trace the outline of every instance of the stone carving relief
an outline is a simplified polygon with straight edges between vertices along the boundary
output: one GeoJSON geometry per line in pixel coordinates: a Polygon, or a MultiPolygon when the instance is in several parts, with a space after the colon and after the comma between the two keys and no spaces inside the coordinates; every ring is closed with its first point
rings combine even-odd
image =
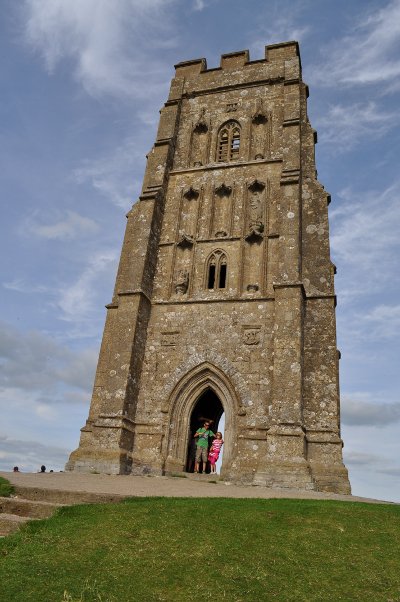
{"type": "Polygon", "coordinates": [[[236,112],[238,108],[238,103],[236,102],[231,102],[233,103],[228,103],[226,106],[226,112],[236,112]]]}
{"type": "Polygon", "coordinates": [[[264,230],[262,192],[265,188],[265,184],[255,179],[248,187],[249,191],[248,212],[248,232],[246,237],[247,241],[253,238],[262,238],[264,230]]]}
{"type": "Polygon", "coordinates": [[[178,344],[179,340],[179,331],[166,331],[161,333],[161,345],[164,346],[175,346],[178,344]]]}
{"type": "Polygon", "coordinates": [[[257,284],[248,284],[247,287],[247,291],[250,292],[257,292],[259,289],[259,285],[257,284]]]}
{"type": "Polygon", "coordinates": [[[191,159],[190,163],[195,167],[201,167],[205,163],[206,159],[207,146],[209,126],[208,121],[205,116],[205,108],[203,107],[200,112],[198,119],[194,125],[192,133],[191,148],[191,159]]]}
{"type": "Polygon", "coordinates": [[[252,123],[255,125],[261,125],[266,123],[267,122],[267,118],[265,114],[263,113],[262,109],[258,108],[252,117],[252,123]]]}
{"type": "Polygon", "coordinates": [[[191,200],[197,199],[199,196],[199,191],[195,189],[191,186],[184,192],[184,197],[190,201],[191,200]]]}
{"type": "Polygon", "coordinates": [[[242,340],[244,344],[249,345],[259,345],[261,338],[261,326],[244,326],[242,333],[242,340]]]}
{"type": "Polygon", "coordinates": [[[205,115],[205,107],[203,107],[200,111],[199,117],[194,127],[194,132],[199,133],[206,133],[208,130],[208,124],[205,115]]]}
{"type": "Polygon", "coordinates": [[[195,241],[193,236],[190,235],[183,230],[179,231],[179,233],[180,237],[177,244],[177,245],[183,248],[185,247],[189,248],[192,247],[195,241]]]}
{"type": "Polygon", "coordinates": [[[232,188],[224,183],[221,184],[215,188],[215,192],[218,196],[222,197],[226,197],[230,195],[232,191],[232,188]]]}
{"type": "Polygon", "coordinates": [[[187,292],[189,284],[189,273],[187,270],[183,269],[179,270],[175,283],[175,292],[180,295],[184,295],[187,292]]]}
{"type": "Polygon", "coordinates": [[[269,126],[267,114],[263,106],[263,102],[260,97],[257,102],[256,109],[252,116],[251,148],[251,158],[258,160],[265,158],[266,152],[269,145],[269,126]]]}
{"type": "Polygon", "coordinates": [[[252,195],[249,202],[249,233],[261,236],[264,229],[264,225],[262,221],[262,210],[260,194],[257,190],[252,195]]]}

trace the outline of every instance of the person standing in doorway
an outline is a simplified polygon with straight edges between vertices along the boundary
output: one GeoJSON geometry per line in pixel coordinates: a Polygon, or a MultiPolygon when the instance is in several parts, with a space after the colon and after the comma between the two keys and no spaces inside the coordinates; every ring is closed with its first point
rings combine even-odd
{"type": "Polygon", "coordinates": [[[224,443],[223,438],[221,432],[217,432],[215,436],[216,437],[213,442],[208,456],[208,460],[210,461],[211,469],[211,473],[216,474],[216,463],[219,457],[223,443],[224,443]]]}
{"type": "Polygon", "coordinates": [[[215,435],[210,429],[210,421],[205,421],[203,427],[197,430],[194,436],[197,440],[196,441],[195,471],[195,473],[199,473],[200,462],[202,462],[202,470],[203,474],[205,473],[208,456],[209,438],[211,437],[215,437],[215,435]]]}

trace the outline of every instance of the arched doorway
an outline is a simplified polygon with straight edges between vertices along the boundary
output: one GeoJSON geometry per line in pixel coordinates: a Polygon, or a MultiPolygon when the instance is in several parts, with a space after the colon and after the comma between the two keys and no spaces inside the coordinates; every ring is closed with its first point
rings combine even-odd
{"type": "Polygon", "coordinates": [[[229,377],[218,367],[209,362],[205,361],[183,375],[171,392],[168,404],[170,408],[166,424],[163,469],[165,473],[179,472],[187,470],[188,452],[192,430],[196,431],[199,426],[198,422],[201,417],[213,419],[217,425],[224,413],[225,421],[225,428],[222,475],[229,474],[236,454],[236,440],[237,434],[236,417],[242,405],[229,377]],[[210,412],[210,416],[206,415],[210,412]]]}
{"type": "Polygon", "coordinates": [[[218,429],[218,425],[221,417],[224,412],[224,409],[218,396],[212,388],[207,388],[199,397],[196,402],[191,413],[190,424],[189,442],[187,455],[186,470],[188,472],[193,472],[194,468],[195,450],[195,442],[194,435],[198,428],[202,427],[205,420],[211,420],[211,430],[215,433],[218,429]]]}

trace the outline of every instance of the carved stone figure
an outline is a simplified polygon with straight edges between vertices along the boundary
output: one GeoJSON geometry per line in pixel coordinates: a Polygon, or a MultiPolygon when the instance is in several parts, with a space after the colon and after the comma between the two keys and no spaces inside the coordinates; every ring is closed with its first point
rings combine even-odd
{"type": "Polygon", "coordinates": [[[247,345],[255,345],[259,344],[260,340],[260,329],[246,328],[243,331],[243,342],[247,345]]]}
{"type": "Polygon", "coordinates": [[[218,196],[222,197],[226,197],[230,195],[232,191],[232,188],[224,183],[221,184],[215,188],[215,192],[218,196]]]}
{"type": "Polygon", "coordinates": [[[199,117],[194,127],[194,132],[201,134],[206,133],[208,130],[208,126],[207,121],[205,117],[205,113],[206,111],[205,107],[203,107],[200,112],[199,117]]]}
{"type": "Polygon", "coordinates": [[[250,292],[257,292],[259,289],[259,285],[257,284],[248,284],[247,287],[247,291],[250,292]]]}
{"type": "Polygon", "coordinates": [[[250,209],[249,214],[249,234],[261,235],[264,230],[264,225],[262,221],[262,208],[261,203],[260,192],[256,190],[252,193],[249,204],[250,209]]]}
{"type": "Polygon", "coordinates": [[[189,200],[197,199],[199,196],[199,190],[194,189],[191,185],[184,193],[184,197],[188,199],[189,200]]]}
{"type": "Polygon", "coordinates": [[[179,232],[180,237],[178,242],[178,246],[185,247],[189,247],[193,246],[194,242],[195,242],[194,237],[188,234],[183,230],[179,232]]]}
{"type": "Polygon", "coordinates": [[[189,274],[187,270],[180,270],[177,275],[176,281],[175,284],[175,292],[178,294],[186,294],[189,284],[189,274]]]}

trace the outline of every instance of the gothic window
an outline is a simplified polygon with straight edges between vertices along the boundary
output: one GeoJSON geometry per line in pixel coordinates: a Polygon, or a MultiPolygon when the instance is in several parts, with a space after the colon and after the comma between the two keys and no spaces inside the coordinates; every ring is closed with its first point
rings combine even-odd
{"type": "Polygon", "coordinates": [[[207,288],[210,290],[221,289],[225,289],[227,284],[227,259],[225,254],[221,251],[214,251],[208,261],[207,266],[207,288]]]}
{"type": "Polygon", "coordinates": [[[230,121],[223,125],[219,133],[218,139],[217,160],[219,162],[225,162],[237,160],[239,156],[240,142],[240,125],[235,121],[230,121]]]}

